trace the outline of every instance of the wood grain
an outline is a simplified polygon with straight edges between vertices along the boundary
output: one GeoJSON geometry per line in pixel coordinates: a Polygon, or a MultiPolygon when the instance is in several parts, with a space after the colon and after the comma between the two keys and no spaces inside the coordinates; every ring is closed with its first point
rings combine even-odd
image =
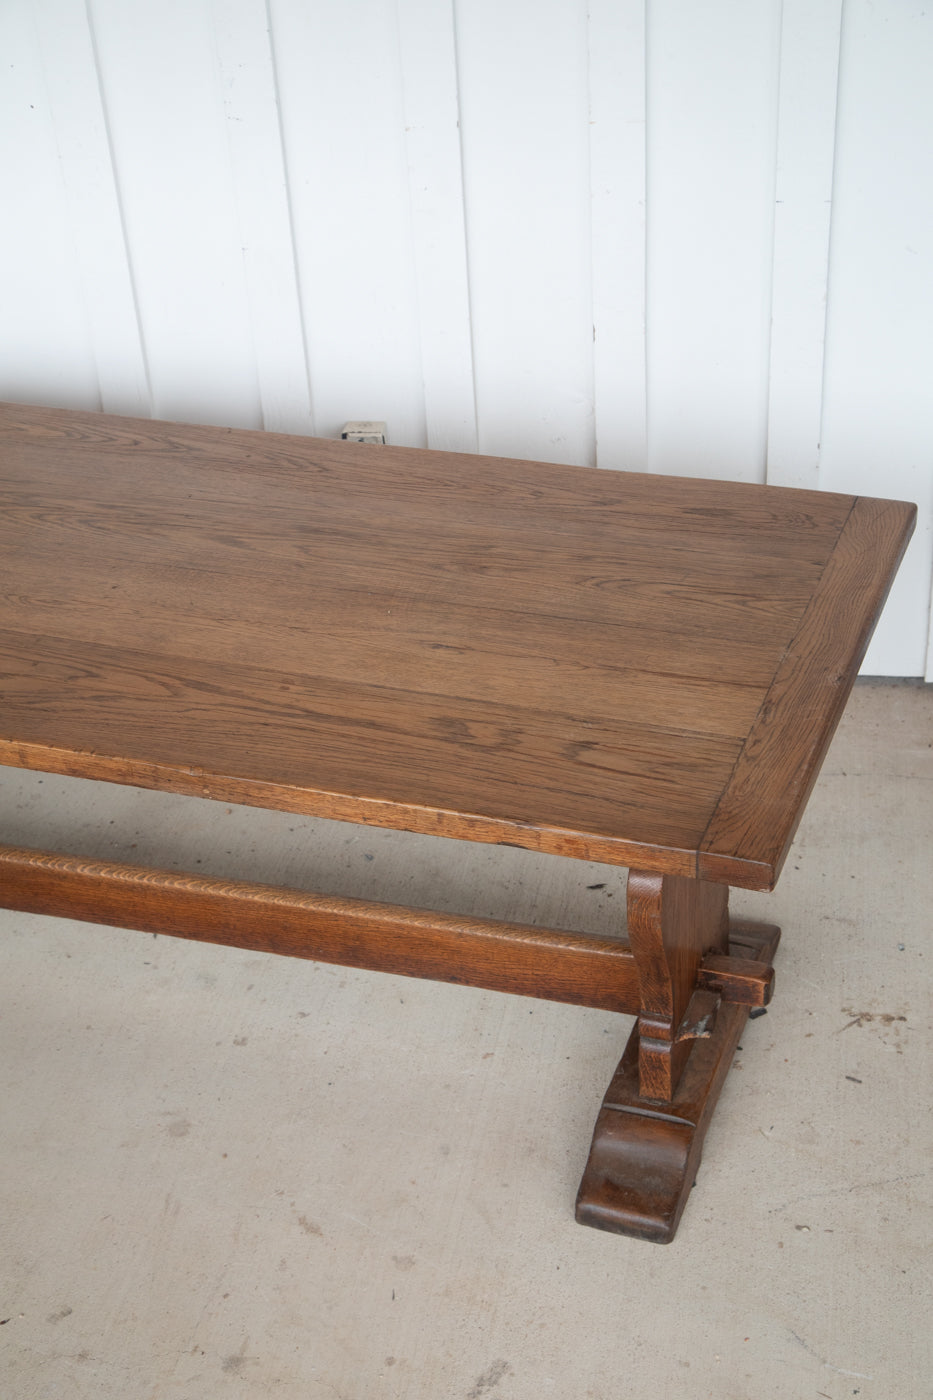
{"type": "Polygon", "coordinates": [[[638,1068],[641,1097],[670,1103],[691,1050],[690,1039],[682,1033],[701,962],[707,954],[725,954],[728,946],[728,887],[697,880],[630,870],[627,887],[627,924],[630,943],[638,968],[641,991],[638,1068]]]}
{"type": "Polygon", "coordinates": [[[605,861],[652,871],[767,888],[776,876],[773,832],[792,833],[809,789],[785,778],[792,769],[811,777],[841,705],[809,707],[828,674],[842,699],[909,528],[907,507],[874,508],[851,497],[353,444],[9,405],[0,413],[0,762],[605,861]],[[771,779],[759,810],[753,798],[760,754],[771,779]]]}
{"type": "Polygon", "coordinates": [[[0,904],[22,911],[78,919],[277,954],[468,985],[631,1014],[639,1008],[638,978],[632,953],[624,941],[326,895],[0,845],[0,904]]]}
{"type": "Polygon", "coordinates": [[[757,888],[774,887],[899,563],[915,526],[916,508],[899,503],[858,498],[791,645],[780,660],[771,685],[704,836],[698,866],[704,877],[757,888]]]}
{"type": "MultiPolygon", "coordinates": [[[[635,1026],[605,1096],[594,1129],[591,1148],[577,1197],[576,1218],[579,1223],[660,1243],[671,1242],[696,1179],[706,1133],[748,1017],[749,1006],[741,1002],[720,1006],[710,1035],[694,1041],[674,1094],[668,1102],[645,1101],[641,1087],[641,1040],[639,1024],[635,1026]]],[[[743,921],[730,927],[730,962],[751,958],[759,965],[770,965],[781,936],[778,927],[743,921]]]]}
{"type": "Polygon", "coordinates": [[[724,1000],[751,1006],[767,1006],[772,999],[774,986],[774,971],[772,967],[754,959],[718,954],[710,954],[704,958],[698,970],[698,987],[721,993],[724,1000]]]}

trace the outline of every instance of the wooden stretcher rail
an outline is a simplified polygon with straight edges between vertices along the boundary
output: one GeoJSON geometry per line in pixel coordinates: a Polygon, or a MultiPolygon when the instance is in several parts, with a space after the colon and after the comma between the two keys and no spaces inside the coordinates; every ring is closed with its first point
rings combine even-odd
{"type": "MultiPolygon", "coordinates": [[[[641,1010],[639,977],[632,951],[625,941],[479,918],[466,917],[247,882],[240,882],[15,847],[0,846],[0,907],[105,924],[284,955],[490,989],[635,1015],[641,1010]]],[[[710,954],[700,964],[698,985],[728,1002],[766,1006],[773,989],[773,969],[754,960],[710,954]]]]}
{"type": "Polygon", "coordinates": [[[633,955],[623,941],[274,887],[0,845],[0,906],[332,963],[458,983],[631,1014],[639,1011],[639,985],[633,955]]]}

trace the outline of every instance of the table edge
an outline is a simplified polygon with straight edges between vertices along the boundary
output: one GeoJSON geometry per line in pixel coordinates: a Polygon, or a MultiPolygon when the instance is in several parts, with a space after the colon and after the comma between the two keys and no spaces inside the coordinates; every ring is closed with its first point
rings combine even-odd
{"type": "Polygon", "coordinates": [[[603,834],[520,822],[507,818],[294,786],[216,772],[192,766],[180,766],[72,750],[0,737],[0,766],[113,783],[301,815],[493,845],[506,845],[535,852],[667,874],[695,877],[697,849],[657,846],[603,834]]]}
{"type": "Polygon", "coordinates": [[[868,497],[856,497],[792,642],[787,649],[747,735],[698,849],[697,877],[755,889],[774,888],[873,633],[917,522],[916,504],[868,497]],[[793,792],[796,801],[770,826],[761,817],[775,806],[777,793],[793,792]],[[751,842],[736,840],[736,831],[748,826],[751,811],[758,812],[758,827],[751,842]],[[827,616],[835,620],[828,649],[818,647],[827,616]],[[793,693],[809,702],[803,707],[778,703],[793,693]],[[803,762],[792,762],[802,730],[805,737],[803,762]],[[791,732],[799,739],[795,750],[788,741],[791,732]],[[846,600],[855,600],[855,606],[845,607],[846,600]]]}

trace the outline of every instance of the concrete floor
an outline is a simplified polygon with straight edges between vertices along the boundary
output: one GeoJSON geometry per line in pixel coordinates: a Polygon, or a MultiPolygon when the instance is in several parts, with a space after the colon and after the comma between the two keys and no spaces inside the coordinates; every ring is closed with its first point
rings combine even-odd
{"type": "MultiPolygon", "coordinates": [[[[707,1140],[705,1160],[675,1243],[664,1248],[576,1227],[571,1209],[597,1109],[629,1030],[629,1020],[604,1013],[1,911],[0,1394],[7,1400],[213,1400],[232,1395],[297,1400],[642,1400],[802,1400],[925,1400],[933,1393],[930,1115],[933,691],[916,683],[858,684],[775,895],[734,895],[733,908],[783,924],[776,997],[767,1015],[749,1024],[707,1140]]],[[[603,932],[617,928],[624,911],[624,871],[4,770],[0,839],[603,932]]]]}

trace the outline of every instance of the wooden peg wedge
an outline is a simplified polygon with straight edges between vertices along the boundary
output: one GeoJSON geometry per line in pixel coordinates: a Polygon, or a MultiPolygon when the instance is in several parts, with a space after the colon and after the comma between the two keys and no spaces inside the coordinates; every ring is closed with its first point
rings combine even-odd
{"type": "Polygon", "coordinates": [[[725,1002],[750,1006],[766,1006],[771,1001],[774,985],[774,970],[772,966],[758,961],[719,954],[709,954],[703,960],[699,968],[697,985],[699,989],[717,992],[725,1002]]]}

